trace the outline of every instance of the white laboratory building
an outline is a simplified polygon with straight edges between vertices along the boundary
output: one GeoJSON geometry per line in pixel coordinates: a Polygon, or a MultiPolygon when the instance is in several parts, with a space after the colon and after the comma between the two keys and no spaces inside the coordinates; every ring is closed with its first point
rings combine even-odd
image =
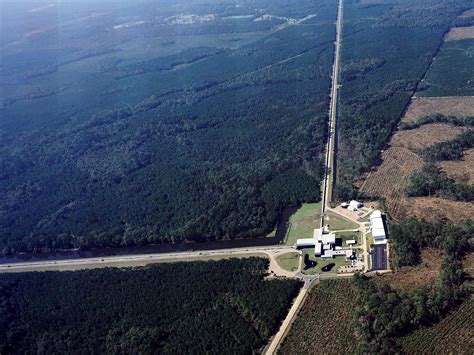
{"type": "Polygon", "coordinates": [[[375,244],[383,244],[387,242],[387,237],[381,211],[379,210],[375,210],[370,216],[370,225],[371,231],[374,241],[375,244]]]}

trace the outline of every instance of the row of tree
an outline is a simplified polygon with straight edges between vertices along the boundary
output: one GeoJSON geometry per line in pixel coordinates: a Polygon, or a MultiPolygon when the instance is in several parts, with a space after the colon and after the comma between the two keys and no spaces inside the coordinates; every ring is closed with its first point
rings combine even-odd
{"type": "Polygon", "coordinates": [[[0,350],[1,354],[20,353],[79,353],[98,354],[137,353],[154,354],[225,353],[248,354],[258,351],[270,336],[275,332],[301,285],[300,281],[289,279],[278,279],[266,280],[268,260],[260,258],[249,258],[218,261],[160,264],[138,268],[111,268],[66,272],[14,273],[0,275],[0,350]]]}
{"type": "Polygon", "coordinates": [[[469,294],[463,283],[465,279],[462,263],[462,258],[470,249],[469,239],[474,234],[474,225],[471,221],[460,227],[438,223],[432,224],[422,221],[412,220],[404,224],[391,226],[391,237],[394,241],[395,265],[412,265],[419,262],[419,248],[427,246],[440,248],[443,252],[443,260],[441,264],[441,275],[435,284],[406,293],[391,288],[387,285],[378,286],[372,279],[364,275],[355,275],[354,282],[357,292],[357,307],[353,318],[359,340],[359,352],[368,354],[397,353],[396,337],[404,335],[421,326],[426,326],[438,321],[469,294]]]}

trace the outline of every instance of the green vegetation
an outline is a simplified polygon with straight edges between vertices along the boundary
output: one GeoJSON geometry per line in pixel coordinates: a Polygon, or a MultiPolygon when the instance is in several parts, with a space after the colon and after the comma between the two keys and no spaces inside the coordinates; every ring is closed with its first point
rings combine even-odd
{"type": "Polygon", "coordinates": [[[242,0],[236,8],[234,1],[227,0],[205,4],[187,1],[165,1],[157,14],[155,1],[145,0],[138,4],[120,0],[112,7],[92,1],[58,3],[56,8],[63,16],[49,16],[48,11],[29,14],[31,3],[14,6],[9,3],[2,7],[3,19],[2,42],[0,128],[0,252],[9,253],[39,250],[143,245],[153,243],[212,240],[264,236],[273,229],[283,206],[320,200],[321,159],[326,139],[331,69],[333,58],[337,3],[329,0],[278,1],[262,0],[242,0]],[[25,35],[25,16],[36,16],[34,21],[45,33],[25,35]],[[292,21],[274,17],[254,22],[263,13],[300,19],[315,15],[301,25],[291,25],[292,21]],[[181,14],[214,15],[184,23],[181,14]],[[60,36],[48,28],[61,28],[60,36]]]}
{"type": "Polygon", "coordinates": [[[443,248],[450,248],[450,243],[460,249],[459,253],[468,249],[468,245],[467,240],[474,235],[474,223],[471,221],[466,221],[464,225],[457,226],[444,222],[432,223],[434,222],[419,221],[415,219],[411,219],[402,224],[391,224],[390,229],[390,238],[392,241],[392,247],[394,254],[393,258],[394,266],[409,266],[418,264],[421,261],[420,256],[422,248],[430,247],[443,248]]]}
{"type": "Polygon", "coordinates": [[[303,306],[299,312],[288,334],[285,338],[278,353],[285,354],[298,354],[309,353],[332,354],[352,354],[356,349],[357,343],[354,337],[354,329],[351,322],[351,317],[355,303],[355,290],[350,280],[323,280],[313,288],[311,289],[303,306]]]}
{"type": "Polygon", "coordinates": [[[75,265],[67,265],[57,264],[39,267],[37,265],[33,265],[29,268],[24,268],[15,270],[1,269],[0,273],[18,273],[40,271],[71,271],[91,269],[108,268],[141,267],[154,264],[186,262],[205,261],[215,260],[214,261],[237,258],[241,259],[253,257],[268,258],[268,255],[263,253],[247,253],[243,254],[221,255],[215,255],[211,256],[205,255],[193,257],[172,257],[165,259],[132,260],[116,262],[112,261],[107,261],[99,263],[83,263],[75,265]]]}
{"type": "Polygon", "coordinates": [[[455,126],[474,126],[474,117],[464,117],[446,116],[439,114],[434,115],[422,117],[413,122],[403,122],[399,125],[399,129],[404,130],[409,130],[418,128],[425,124],[436,123],[444,123],[449,124],[455,126]]]}
{"type": "Polygon", "coordinates": [[[340,107],[339,123],[337,184],[335,194],[338,199],[346,200],[359,194],[353,184],[354,180],[378,162],[380,150],[384,148],[393,131],[396,127],[412,95],[442,43],[444,34],[450,27],[456,17],[471,6],[470,0],[440,1],[435,0],[419,1],[389,0],[379,4],[365,4],[356,0],[349,0],[345,2],[345,17],[343,37],[340,107]]]}
{"type": "Polygon", "coordinates": [[[422,155],[426,160],[430,161],[453,160],[458,160],[462,158],[463,152],[469,149],[474,147],[474,130],[470,130],[461,134],[452,140],[444,142],[440,142],[426,148],[422,151],[422,155]]]}
{"type": "Polygon", "coordinates": [[[403,293],[398,290],[393,290],[387,285],[377,286],[373,280],[363,275],[356,275],[354,279],[357,298],[357,307],[353,318],[359,340],[359,353],[388,353],[397,352],[397,345],[396,338],[407,334],[423,326],[427,326],[437,322],[466,297],[466,290],[463,286],[464,277],[463,268],[461,260],[470,247],[468,240],[472,237],[474,230],[473,222],[467,222],[464,227],[460,227],[439,223],[434,224],[416,220],[412,220],[405,224],[391,226],[391,237],[393,241],[396,265],[412,265],[418,262],[419,248],[423,246],[438,247],[443,251],[442,274],[437,282],[424,288],[414,290],[408,293],[403,293]]]}
{"type": "Polygon", "coordinates": [[[330,212],[326,212],[326,214],[325,223],[329,224],[329,228],[331,231],[344,230],[349,230],[358,229],[358,224],[346,218],[329,211],[330,212]]]}
{"type": "Polygon", "coordinates": [[[304,204],[290,217],[287,235],[285,239],[285,245],[295,245],[297,239],[304,238],[309,238],[313,237],[313,232],[315,228],[319,228],[320,221],[321,203],[315,203],[311,204],[304,204]]]}
{"type": "Polygon", "coordinates": [[[409,178],[408,184],[406,188],[406,192],[408,196],[428,196],[439,195],[446,198],[462,201],[474,201],[474,186],[467,184],[457,183],[447,177],[447,176],[435,163],[426,163],[422,169],[422,170],[414,172],[409,178]]]}
{"type": "Polygon", "coordinates": [[[345,265],[350,265],[350,262],[346,260],[346,256],[339,256],[332,258],[325,258],[315,257],[314,248],[302,248],[303,254],[303,260],[308,260],[313,263],[314,266],[307,269],[305,269],[305,265],[303,261],[302,273],[307,275],[324,274],[337,274],[338,268],[345,265]],[[323,271],[322,268],[330,264],[334,264],[330,271],[323,271]]]}
{"type": "Polygon", "coordinates": [[[474,72],[472,69],[474,66],[474,57],[472,54],[474,50],[474,39],[466,39],[462,40],[446,41],[442,46],[427,74],[423,84],[420,86],[418,96],[467,96],[474,95],[474,72]]]}
{"type": "Polygon", "coordinates": [[[116,268],[69,272],[47,272],[0,275],[0,353],[171,353],[175,354],[194,353],[218,353],[227,352],[247,354],[258,351],[276,330],[301,285],[298,280],[282,279],[265,280],[269,260],[254,258],[242,260],[234,259],[222,261],[198,262],[154,265],[143,268],[115,269],[116,268]]]}
{"type": "Polygon", "coordinates": [[[291,252],[283,254],[277,256],[276,259],[277,263],[285,270],[292,272],[297,271],[299,267],[300,259],[300,254],[296,252],[291,252]]]}
{"type": "Polygon", "coordinates": [[[459,308],[455,310],[440,322],[432,326],[419,329],[407,336],[399,339],[398,343],[403,353],[417,353],[421,348],[425,352],[431,354],[469,354],[472,350],[473,343],[472,334],[472,316],[474,313],[474,298],[472,297],[462,303],[459,308]]]}

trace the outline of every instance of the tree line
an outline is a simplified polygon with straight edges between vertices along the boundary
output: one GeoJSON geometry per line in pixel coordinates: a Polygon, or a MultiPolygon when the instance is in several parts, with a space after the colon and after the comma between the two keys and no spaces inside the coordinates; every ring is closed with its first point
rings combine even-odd
{"type": "Polygon", "coordinates": [[[301,282],[293,279],[266,279],[269,260],[259,258],[201,262],[185,262],[169,264],[159,264],[136,268],[111,268],[86,270],[70,272],[65,271],[0,274],[0,353],[69,353],[110,354],[141,353],[145,354],[168,353],[176,354],[229,352],[239,354],[250,354],[259,350],[277,329],[301,286],[301,282]]]}
{"type": "Polygon", "coordinates": [[[434,284],[405,293],[391,288],[387,285],[378,286],[372,278],[359,274],[354,277],[354,284],[357,290],[357,307],[353,318],[359,341],[359,352],[370,354],[383,354],[397,353],[396,337],[407,334],[421,326],[427,326],[438,321],[449,311],[469,295],[468,289],[463,284],[465,277],[462,264],[462,258],[470,249],[469,239],[474,234],[474,225],[471,220],[461,227],[439,223],[434,224],[413,219],[404,224],[396,225],[391,227],[391,237],[393,241],[395,257],[394,262],[396,266],[407,265],[413,265],[419,262],[419,248],[424,247],[435,247],[443,250],[443,259],[441,263],[441,276],[434,284]]]}

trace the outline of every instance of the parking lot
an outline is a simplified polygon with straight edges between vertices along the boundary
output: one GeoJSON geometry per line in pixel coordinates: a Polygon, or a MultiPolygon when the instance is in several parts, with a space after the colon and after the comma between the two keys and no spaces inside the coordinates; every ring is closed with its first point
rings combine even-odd
{"type": "Polygon", "coordinates": [[[387,268],[387,253],[386,244],[372,244],[371,247],[371,262],[372,260],[371,270],[386,270],[387,268]]]}

